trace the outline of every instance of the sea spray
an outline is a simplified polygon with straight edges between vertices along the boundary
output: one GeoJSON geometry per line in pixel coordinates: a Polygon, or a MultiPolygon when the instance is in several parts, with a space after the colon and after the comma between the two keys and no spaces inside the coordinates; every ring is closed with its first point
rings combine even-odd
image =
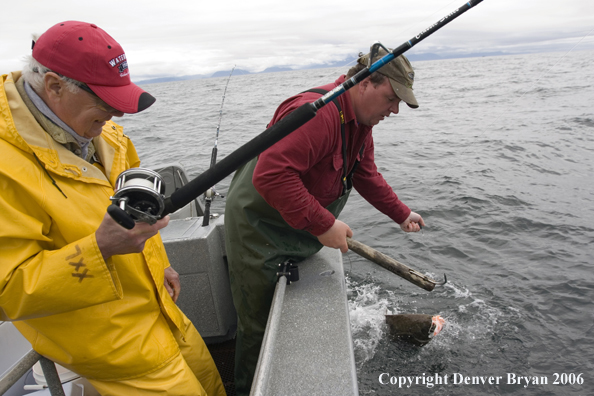
{"type": "MultiPolygon", "coordinates": [[[[385,314],[390,313],[396,313],[391,311],[395,309],[390,302],[391,298],[379,296],[382,292],[379,285],[373,283],[365,280],[361,282],[354,281],[347,275],[346,280],[349,296],[348,304],[354,347],[355,359],[358,367],[360,367],[366,362],[374,357],[377,346],[384,336],[387,330],[385,322],[385,314]]],[[[394,293],[382,291],[391,296],[394,293]]]]}

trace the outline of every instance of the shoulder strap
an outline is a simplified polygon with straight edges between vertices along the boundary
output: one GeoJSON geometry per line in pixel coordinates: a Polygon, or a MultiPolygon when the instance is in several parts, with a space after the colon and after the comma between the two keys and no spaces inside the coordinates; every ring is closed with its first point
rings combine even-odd
{"type": "MultiPolygon", "coordinates": [[[[339,102],[337,99],[339,98],[336,98],[331,102],[334,103],[337,108],[338,109],[341,123],[341,125],[345,125],[344,116],[339,102]]],[[[318,93],[322,95],[326,94],[328,91],[323,89],[317,88],[313,88],[308,90],[302,92],[302,93],[311,92],[318,93]]]]}
{"type": "MultiPolygon", "coordinates": [[[[347,157],[346,142],[345,121],[343,112],[341,107],[336,97],[332,102],[336,107],[338,111],[341,125],[342,150],[343,160],[343,175],[342,179],[343,187],[343,195],[349,188],[347,180],[350,175],[346,174],[348,173],[347,165],[348,167],[347,157]]],[[[311,92],[318,93],[322,95],[326,94],[329,91],[322,89],[318,88],[314,88],[302,92],[302,93],[311,92]]]]}
{"type": "MultiPolygon", "coordinates": [[[[352,178],[360,162],[361,161],[356,160],[352,169],[350,173],[347,174],[347,152],[346,147],[345,128],[345,124],[344,115],[342,111],[341,107],[336,97],[332,102],[337,108],[339,114],[341,125],[342,148],[343,160],[343,176],[342,180],[343,184],[343,194],[352,187],[352,178]]],[[[318,93],[322,95],[326,94],[328,91],[323,89],[317,88],[312,88],[301,93],[310,92],[318,93]]],[[[363,144],[359,152],[359,157],[362,157],[365,148],[365,144],[363,144]]]]}

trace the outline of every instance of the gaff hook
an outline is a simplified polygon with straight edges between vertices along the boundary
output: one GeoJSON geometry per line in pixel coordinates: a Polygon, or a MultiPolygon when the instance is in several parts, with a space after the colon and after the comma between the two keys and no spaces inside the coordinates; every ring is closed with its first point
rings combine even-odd
{"type": "Polygon", "coordinates": [[[430,283],[434,285],[434,287],[437,286],[442,286],[446,284],[447,282],[447,277],[445,273],[444,274],[444,280],[442,281],[437,281],[428,277],[428,276],[422,274],[412,269],[411,268],[410,273],[424,280],[425,281],[430,283]]]}

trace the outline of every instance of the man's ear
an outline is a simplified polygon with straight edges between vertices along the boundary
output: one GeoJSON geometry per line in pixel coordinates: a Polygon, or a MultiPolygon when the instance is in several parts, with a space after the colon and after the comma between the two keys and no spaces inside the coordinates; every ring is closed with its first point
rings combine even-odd
{"type": "Polygon", "coordinates": [[[358,84],[359,86],[359,91],[362,93],[366,90],[371,82],[370,78],[368,77],[367,77],[358,84]]]}
{"type": "Polygon", "coordinates": [[[59,100],[63,94],[65,89],[64,82],[56,73],[52,72],[47,72],[44,76],[44,92],[47,97],[51,101],[59,100]]]}

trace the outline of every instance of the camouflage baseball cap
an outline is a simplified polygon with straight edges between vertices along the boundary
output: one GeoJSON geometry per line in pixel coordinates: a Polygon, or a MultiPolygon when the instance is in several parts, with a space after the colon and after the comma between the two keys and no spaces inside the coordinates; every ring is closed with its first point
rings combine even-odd
{"type": "MultiPolygon", "coordinates": [[[[380,68],[377,72],[388,77],[395,94],[403,101],[407,103],[410,108],[418,108],[419,106],[413,92],[414,71],[409,61],[404,55],[400,55],[387,64],[380,68]]],[[[372,64],[386,55],[388,54],[383,48],[379,48],[378,52],[374,56],[370,64],[369,59],[370,53],[360,57],[358,60],[359,63],[368,67],[372,64]]]]}

